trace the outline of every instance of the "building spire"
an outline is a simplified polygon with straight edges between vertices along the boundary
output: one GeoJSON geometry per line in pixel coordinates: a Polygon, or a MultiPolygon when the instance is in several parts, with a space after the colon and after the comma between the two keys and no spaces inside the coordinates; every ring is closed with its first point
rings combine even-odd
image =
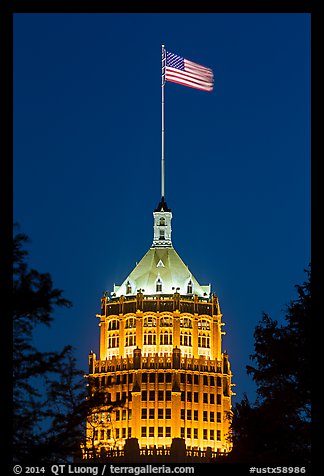
{"type": "Polygon", "coordinates": [[[164,126],[164,95],[165,73],[165,48],[163,44],[162,47],[162,73],[161,96],[161,125],[162,133],[161,140],[162,138],[161,147],[161,193],[162,199],[164,198],[165,194],[165,176],[164,153],[164,131],[165,133],[164,126]]]}
{"type": "Polygon", "coordinates": [[[154,230],[153,247],[172,247],[171,236],[171,226],[172,214],[171,209],[169,209],[165,200],[163,195],[156,209],[155,209],[153,213],[154,219],[154,230]]]}

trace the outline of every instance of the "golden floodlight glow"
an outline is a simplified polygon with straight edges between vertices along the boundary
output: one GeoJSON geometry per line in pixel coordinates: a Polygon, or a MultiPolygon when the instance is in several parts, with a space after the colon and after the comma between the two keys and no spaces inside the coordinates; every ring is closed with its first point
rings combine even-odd
{"type": "Polygon", "coordinates": [[[229,433],[231,419],[232,375],[227,353],[222,351],[222,329],[223,324],[218,298],[209,285],[201,286],[172,246],[171,235],[171,224],[172,214],[163,198],[154,212],[154,234],[152,246],[119,287],[115,285],[110,297],[106,292],[101,299],[101,312],[98,316],[100,329],[99,357],[92,351],[89,356],[89,393],[104,395],[104,403],[97,407],[87,421],[87,442],[83,450],[83,457],[88,458],[94,448],[101,452],[124,448],[125,443],[131,438],[136,438],[140,449],[169,449],[174,439],[183,439],[187,449],[193,451],[208,450],[216,454],[229,452],[231,448],[229,433]],[[114,402],[121,402],[117,407],[114,402]]]}

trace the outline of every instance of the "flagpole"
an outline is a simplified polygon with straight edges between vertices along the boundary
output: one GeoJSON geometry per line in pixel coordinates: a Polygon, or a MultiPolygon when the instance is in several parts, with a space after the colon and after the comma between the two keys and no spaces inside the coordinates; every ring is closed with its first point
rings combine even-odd
{"type": "Polygon", "coordinates": [[[164,197],[164,176],[165,172],[164,155],[164,131],[165,133],[164,126],[164,96],[165,74],[165,49],[163,44],[162,47],[162,76],[161,97],[161,105],[162,109],[161,114],[162,136],[161,151],[161,195],[163,199],[164,197]]]}

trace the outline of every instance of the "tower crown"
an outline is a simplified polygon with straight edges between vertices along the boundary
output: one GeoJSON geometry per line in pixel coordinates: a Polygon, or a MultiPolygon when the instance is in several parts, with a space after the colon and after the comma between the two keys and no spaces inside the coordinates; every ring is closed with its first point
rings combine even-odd
{"type": "Polygon", "coordinates": [[[145,295],[171,295],[176,292],[182,295],[196,295],[206,300],[210,298],[211,289],[211,285],[200,285],[173,247],[171,239],[171,227],[172,213],[163,196],[158,205],[154,210],[153,214],[154,218],[154,235],[151,247],[121,285],[114,285],[113,295],[116,297],[136,295],[139,290],[145,295]]]}

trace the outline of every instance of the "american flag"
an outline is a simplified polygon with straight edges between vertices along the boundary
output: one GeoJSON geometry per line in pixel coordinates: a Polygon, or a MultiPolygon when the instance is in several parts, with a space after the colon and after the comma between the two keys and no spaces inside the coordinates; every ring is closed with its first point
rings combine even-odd
{"type": "Polygon", "coordinates": [[[212,69],[208,68],[167,51],[164,49],[164,56],[162,64],[162,70],[165,81],[169,81],[181,84],[190,87],[206,91],[213,91],[213,82],[214,78],[212,69]]]}

